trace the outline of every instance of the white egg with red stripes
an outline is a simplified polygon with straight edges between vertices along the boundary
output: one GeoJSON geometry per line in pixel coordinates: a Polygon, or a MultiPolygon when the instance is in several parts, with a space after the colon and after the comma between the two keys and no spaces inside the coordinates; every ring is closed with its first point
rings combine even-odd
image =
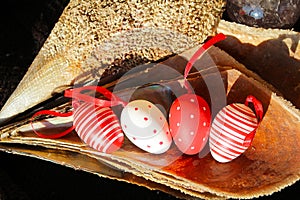
{"type": "Polygon", "coordinates": [[[172,142],[172,138],[169,132],[169,126],[167,121],[163,113],[152,103],[146,100],[135,100],[130,102],[126,105],[122,111],[120,119],[122,128],[125,134],[130,141],[135,145],[141,149],[147,152],[155,154],[160,154],[166,152],[170,147],[172,142]]]}
{"type": "Polygon", "coordinates": [[[250,107],[239,103],[235,103],[228,105],[218,112],[212,123],[210,133],[209,143],[211,154],[215,160],[219,162],[224,163],[231,161],[239,156],[247,150],[251,143],[253,139],[255,133],[258,126],[258,122],[257,118],[255,114],[250,107]]]}
{"type": "Polygon", "coordinates": [[[107,153],[111,153],[117,150],[122,146],[124,139],[124,135],[117,117],[110,107],[100,107],[90,103],[83,103],[76,108],[73,115],[74,120],[73,125],[75,126],[75,130],[80,138],[87,144],[91,147],[101,152],[107,153]]]}

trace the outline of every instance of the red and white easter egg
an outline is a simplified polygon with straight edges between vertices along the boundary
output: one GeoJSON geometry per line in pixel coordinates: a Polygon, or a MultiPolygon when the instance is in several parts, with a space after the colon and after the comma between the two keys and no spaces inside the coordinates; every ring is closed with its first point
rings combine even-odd
{"type": "Polygon", "coordinates": [[[108,107],[99,107],[88,103],[84,103],[74,110],[74,118],[73,125],[75,126],[75,130],[80,138],[87,144],[91,147],[101,152],[107,153],[111,153],[117,150],[122,146],[124,139],[124,135],[117,117],[112,110],[108,107]]]}
{"type": "Polygon", "coordinates": [[[188,155],[193,155],[199,153],[204,147],[208,141],[210,124],[211,122],[211,114],[209,106],[205,100],[199,96],[194,94],[185,94],[176,99],[173,103],[170,109],[169,114],[169,118],[170,132],[173,138],[174,143],[175,143],[179,150],[188,155]]]}
{"type": "MultiPolygon", "coordinates": [[[[254,136],[253,130],[255,134],[258,124],[256,116],[252,110],[247,106],[243,104],[235,103],[226,106],[221,110],[218,113],[212,123],[209,142],[211,153],[214,159],[220,162],[225,163],[230,161],[236,158],[246,151],[250,144],[248,136],[254,136]]],[[[250,138],[251,141],[254,138],[250,138]]]]}
{"type": "Polygon", "coordinates": [[[166,152],[170,147],[172,142],[172,138],[169,132],[169,128],[167,120],[163,114],[155,105],[148,101],[144,100],[135,100],[128,103],[122,111],[120,119],[123,130],[128,139],[134,144],[141,149],[150,153],[156,154],[160,154],[166,152]]]}

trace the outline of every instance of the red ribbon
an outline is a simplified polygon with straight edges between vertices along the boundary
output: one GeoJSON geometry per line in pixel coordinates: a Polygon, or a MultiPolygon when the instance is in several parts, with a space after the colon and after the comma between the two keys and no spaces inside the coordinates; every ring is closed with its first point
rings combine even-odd
{"type": "Polygon", "coordinates": [[[35,128],[33,126],[33,121],[35,117],[43,115],[50,115],[60,117],[68,117],[73,115],[73,112],[62,113],[54,111],[48,110],[43,110],[36,112],[32,117],[30,121],[31,126],[36,135],[37,135],[42,138],[55,139],[62,137],[70,133],[70,132],[76,127],[72,126],[66,130],[62,132],[54,134],[48,135],[49,134],[44,134],[35,130],[35,128]]]}
{"type": "Polygon", "coordinates": [[[192,67],[198,58],[203,55],[204,52],[212,46],[218,42],[219,42],[225,39],[226,37],[223,33],[219,33],[206,42],[196,51],[188,62],[185,68],[184,75],[185,83],[185,87],[188,91],[188,93],[192,93],[192,91],[189,87],[187,83],[187,77],[192,67]]]}
{"type": "MultiPolygon", "coordinates": [[[[250,102],[251,103],[253,104],[255,112],[255,114],[258,120],[257,127],[258,127],[262,120],[263,116],[263,108],[262,103],[253,96],[252,95],[248,95],[245,101],[245,105],[248,106],[250,102]]],[[[250,133],[246,136],[243,144],[244,146],[249,147],[251,144],[256,133],[256,128],[250,133]]]]}
{"type": "MultiPolygon", "coordinates": [[[[104,87],[96,86],[84,86],[84,87],[69,89],[65,91],[64,96],[70,98],[74,100],[75,104],[77,104],[81,101],[88,103],[94,104],[95,106],[102,107],[110,107],[118,105],[126,106],[127,103],[122,100],[104,87]],[[95,91],[104,95],[108,100],[101,99],[90,96],[86,94],[82,94],[81,92],[86,91],[90,91],[95,91]]],[[[70,133],[75,127],[73,126],[62,132],[50,135],[39,132],[33,127],[33,121],[35,117],[43,115],[49,115],[59,117],[68,117],[73,115],[73,112],[62,113],[54,111],[48,110],[42,110],[35,113],[30,120],[31,126],[36,135],[37,135],[42,138],[52,139],[56,139],[64,136],[70,133]]]]}
{"type": "Polygon", "coordinates": [[[107,89],[103,87],[99,86],[83,86],[83,87],[71,89],[65,91],[64,96],[67,97],[72,98],[79,101],[83,101],[87,103],[91,103],[97,105],[95,106],[104,107],[112,107],[118,105],[126,106],[128,104],[122,100],[107,89]],[[97,98],[84,94],[80,93],[87,90],[94,91],[95,91],[104,95],[108,100],[101,99],[97,98]]]}

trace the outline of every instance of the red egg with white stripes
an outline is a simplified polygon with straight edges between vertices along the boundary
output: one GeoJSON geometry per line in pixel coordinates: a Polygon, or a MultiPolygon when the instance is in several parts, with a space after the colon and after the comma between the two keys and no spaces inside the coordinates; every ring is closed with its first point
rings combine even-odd
{"type": "Polygon", "coordinates": [[[180,151],[184,153],[189,155],[193,155],[199,153],[204,147],[208,141],[210,124],[211,120],[211,115],[209,106],[205,100],[201,97],[197,95],[193,94],[184,94],[175,100],[170,108],[169,117],[170,131],[174,142],[180,151]]]}
{"type": "Polygon", "coordinates": [[[123,130],[128,139],[135,145],[141,149],[150,153],[156,154],[160,154],[166,152],[170,148],[172,141],[171,134],[170,136],[168,123],[163,113],[152,103],[148,101],[144,100],[135,100],[130,102],[126,105],[122,111],[120,119],[123,130]]]}
{"type": "Polygon", "coordinates": [[[221,110],[218,113],[212,123],[209,142],[211,153],[214,159],[222,163],[225,163],[231,161],[239,156],[247,150],[253,140],[254,134],[258,126],[257,118],[254,112],[247,106],[243,104],[238,103],[234,103],[226,106],[221,110]]]}
{"type": "Polygon", "coordinates": [[[91,147],[101,152],[107,153],[111,153],[117,150],[122,146],[124,139],[124,135],[117,117],[114,113],[111,108],[107,107],[99,107],[89,103],[84,103],[75,109],[74,114],[74,119],[73,123],[75,127],[75,130],[80,138],[87,144],[91,147]]]}

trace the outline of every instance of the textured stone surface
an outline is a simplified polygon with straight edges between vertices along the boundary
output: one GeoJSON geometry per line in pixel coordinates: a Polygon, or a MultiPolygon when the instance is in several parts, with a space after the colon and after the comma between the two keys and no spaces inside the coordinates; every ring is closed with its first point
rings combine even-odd
{"type": "Polygon", "coordinates": [[[229,18],[236,22],[241,23],[248,25],[269,28],[291,28],[297,21],[300,15],[300,0],[227,0],[227,11],[229,18]]]}

